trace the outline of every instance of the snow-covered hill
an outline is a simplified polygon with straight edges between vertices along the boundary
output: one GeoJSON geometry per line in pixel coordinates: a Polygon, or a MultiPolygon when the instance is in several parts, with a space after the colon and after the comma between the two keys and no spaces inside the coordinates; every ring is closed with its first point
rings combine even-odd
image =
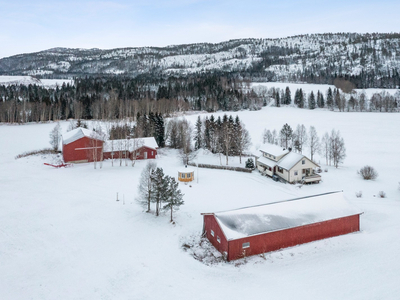
{"type": "MultiPolygon", "coordinates": [[[[6,58],[0,59],[0,74],[11,75],[31,75],[54,76],[98,74],[122,74],[130,76],[136,76],[141,74],[174,75],[181,75],[213,71],[226,72],[251,73],[253,77],[265,77],[269,80],[314,81],[316,77],[321,83],[336,75],[361,76],[363,81],[373,81],[386,76],[399,77],[400,61],[400,34],[363,34],[343,33],[341,34],[320,34],[306,35],[275,39],[247,39],[233,40],[216,44],[205,43],[169,46],[162,48],[150,47],[110,49],[112,50],[55,48],[35,53],[22,54],[6,58]]],[[[371,87],[377,83],[370,83],[371,87]]]]}

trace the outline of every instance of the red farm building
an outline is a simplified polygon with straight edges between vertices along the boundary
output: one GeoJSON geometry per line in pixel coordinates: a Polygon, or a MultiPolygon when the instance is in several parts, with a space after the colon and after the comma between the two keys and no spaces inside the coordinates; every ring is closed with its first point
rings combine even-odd
{"type": "Polygon", "coordinates": [[[144,137],[146,138],[127,139],[113,140],[109,140],[105,142],[103,155],[104,159],[119,159],[120,157],[140,160],[141,159],[152,159],[156,158],[157,153],[158,145],[154,137],[144,137]]]}
{"type": "Polygon", "coordinates": [[[62,135],[62,150],[64,162],[72,162],[77,163],[98,161],[102,160],[102,156],[103,142],[95,132],[84,128],[79,127],[62,135]]]}
{"type": "Polygon", "coordinates": [[[255,206],[217,213],[203,213],[204,221],[203,233],[214,246],[219,251],[226,257],[228,261],[250,256],[323,239],[360,231],[360,217],[362,213],[348,204],[344,198],[342,191],[329,193],[255,206]]]}

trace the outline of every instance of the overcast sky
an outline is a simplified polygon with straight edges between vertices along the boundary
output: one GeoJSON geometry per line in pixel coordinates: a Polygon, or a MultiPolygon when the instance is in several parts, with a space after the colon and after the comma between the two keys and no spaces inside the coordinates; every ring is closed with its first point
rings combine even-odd
{"type": "Polygon", "coordinates": [[[0,0],[0,58],[22,53],[34,52],[56,47],[85,48],[96,48],[107,49],[120,47],[161,46],[186,43],[209,42],[215,43],[231,39],[252,37],[257,38],[271,38],[310,33],[341,32],[400,32],[400,0],[363,1],[355,0],[316,1],[262,0],[174,0],[170,1],[154,0],[80,1],[34,0],[0,0]]]}

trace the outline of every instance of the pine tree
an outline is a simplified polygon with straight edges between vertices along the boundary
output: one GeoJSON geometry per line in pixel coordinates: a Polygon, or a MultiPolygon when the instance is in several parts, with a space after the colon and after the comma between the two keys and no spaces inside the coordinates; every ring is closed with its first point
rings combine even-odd
{"type": "Polygon", "coordinates": [[[203,145],[203,140],[202,135],[203,137],[202,128],[202,123],[200,117],[199,115],[195,125],[195,135],[194,139],[195,143],[195,150],[196,150],[200,149],[203,145]]]}
{"type": "Polygon", "coordinates": [[[325,104],[324,97],[322,93],[318,90],[317,97],[317,106],[320,108],[324,108],[325,104]]]}
{"type": "Polygon", "coordinates": [[[280,96],[279,92],[276,92],[275,97],[275,105],[276,107],[280,107],[280,96]]]}
{"type": "Polygon", "coordinates": [[[162,168],[157,168],[157,169],[151,171],[151,179],[154,189],[152,200],[156,205],[156,216],[159,216],[161,205],[161,203],[165,200],[167,193],[168,186],[168,182],[165,179],[164,173],[162,168]]]}
{"type": "Polygon", "coordinates": [[[304,95],[302,90],[300,87],[299,92],[298,107],[300,108],[304,108],[304,95]]]}
{"type": "Polygon", "coordinates": [[[308,99],[308,103],[309,109],[313,110],[314,108],[315,110],[316,104],[315,97],[313,91],[311,91],[311,92],[308,99]]]}
{"type": "Polygon", "coordinates": [[[173,222],[173,210],[177,210],[180,206],[184,204],[183,197],[185,195],[183,195],[178,187],[178,182],[176,182],[175,178],[169,176],[165,176],[165,182],[167,182],[167,188],[165,200],[163,201],[167,204],[163,206],[163,208],[164,209],[170,210],[170,222],[173,222]]]}
{"type": "Polygon", "coordinates": [[[284,104],[289,105],[290,105],[292,100],[291,97],[291,92],[289,88],[290,87],[286,87],[285,92],[285,97],[284,104]]]}
{"type": "Polygon", "coordinates": [[[246,163],[245,167],[249,169],[254,169],[254,162],[252,158],[249,158],[246,162],[246,163]]]}
{"type": "Polygon", "coordinates": [[[332,90],[329,86],[327,94],[327,99],[326,103],[329,109],[332,110],[333,110],[333,95],[332,90]]]}

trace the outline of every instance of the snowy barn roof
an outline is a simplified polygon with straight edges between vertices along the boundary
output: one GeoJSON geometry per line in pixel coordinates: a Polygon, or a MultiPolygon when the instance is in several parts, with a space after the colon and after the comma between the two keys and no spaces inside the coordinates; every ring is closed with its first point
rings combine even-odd
{"type": "Polygon", "coordinates": [[[289,152],[290,151],[279,146],[274,144],[267,143],[263,145],[259,150],[262,152],[270,154],[274,156],[280,156],[285,154],[289,152]]]}
{"type": "Polygon", "coordinates": [[[352,215],[361,214],[361,212],[348,204],[343,195],[343,192],[332,192],[329,193],[283,201],[262,205],[215,213],[214,215],[228,240],[243,238],[249,236],[311,224],[352,215]]]}
{"type": "Polygon", "coordinates": [[[94,131],[84,128],[79,127],[75,129],[63,134],[62,135],[63,140],[63,144],[68,144],[73,142],[83,137],[88,137],[101,140],[101,139],[94,131]]]}
{"type": "Polygon", "coordinates": [[[143,146],[145,146],[149,148],[156,149],[158,148],[158,145],[154,137],[144,137],[146,138],[129,139],[109,140],[105,142],[104,147],[104,152],[119,151],[129,151],[131,152],[143,146]]]}

